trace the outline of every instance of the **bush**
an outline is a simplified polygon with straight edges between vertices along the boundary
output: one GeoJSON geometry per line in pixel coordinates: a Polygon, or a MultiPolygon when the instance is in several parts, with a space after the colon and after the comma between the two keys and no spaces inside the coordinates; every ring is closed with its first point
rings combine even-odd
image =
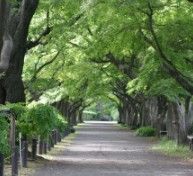
{"type": "Polygon", "coordinates": [[[136,133],[137,133],[138,136],[142,136],[146,137],[155,136],[155,129],[151,127],[147,126],[149,127],[142,127],[138,129],[136,133]]]}
{"type": "Polygon", "coordinates": [[[12,104],[7,104],[6,107],[7,107],[16,115],[16,119],[19,120],[22,118],[23,118],[23,116],[28,110],[28,108],[23,104],[19,103],[16,103],[12,104]]]}
{"type": "Polygon", "coordinates": [[[13,112],[16,117],[16,140],[17,140],[19,132],[20,132],[25,135],[27,133],[29,124],[26,123],[28,123],[27,118],[27,114],[29,110],[24,104],[19,103],[16,103],[12,104],[7,104],[6,107],[7,107],[13,112]]]}
{"type": "Polygon", "coordinates": [[[35,137],[39,135],[40,135],[42,139],[46,139],[50,133],[53,129],[58,129],[61,133],[68,129],[68,124],[64,119],[62,115],[53,107],[49,105],[45,105],[39,104],[30,109],[27,114],[27,120],[26,124],[28,125],[28,128],[25,128],[29,131],[26,133],[28,133],[30,137],[35,137]]]}
{"type": "Polygon", "coordinates": [[[6,156],[7,155],[8,155],[10,151],[10,147],[8,143],[8,136],[9,124],[6,119],[5,117],[0,116],[0,153],[1,153],[6,156]]]}
{"type": "MultiPolygon", "coordinates": [[[[45,105],[41,104],[35,106],[31,108],[29,108],[22,104],[16,103],[18,104],[8,104],[5,106],[1,106],[1,109],[5,109],[9,108],[16,116],[16,140],[18,140],[18,135],[20,131],[21,133],[29,138],[35,138],[39,136],[40,135],[42,139],[46,139],[50,133],[53,129],[57,129],[60,133],[64,132],[66,130],[70,131],[69,125],[68,124],[64,119],[62,115],[53,107],[49,105],[45,105]]],[[[7,136],[9,128],[9,124],[6,118],[0,117],[0,152],[4,154],[7,153],[7,152],[9,148],[7,136]]]]}
{"type": "MultiPolygon", "coordinates": [[[[6,155],[10,154],[10,146],[8,140],[10,139],[8,139],[10,127],[9,121],[6,115],[2,113],[0,117],[0,152],[6,156],[6,155]]],[[[20,131],[19,127],[18,129],[19,119],[27,112],[27,108],[21,104],[8,104],[5,106],[6,105],[1,105],[0,108],[2,110],[11,110],[15,115],[17,120],[16,121],[16,139],[17,141],[18,135],[18,131],[20,131]]]]}
{"type": "Polygon", "coordinates": [[[55,112],[53,107],[48,105],[39,104],[30,109],[29,110],[27,114],[26,122],[24,123],[29,127],[27,128],[26,129],[26,133],[30,135],[30,137],[35,137],[39,135],[43,138],[47,138],[47,135],[55,128],[56,124],[56,120],[57,116],[56,112],[55,112]]]}
{"type": "Polygon", "coordinates": [[[69,130],[69,125],[68,124],[64,119],[64,117],[59,114],[60,113],[56,111],[57,115],[56,121],[55,128],[59,130],[60,133],[64,132],[66,129],[66,131],[69,130]]]}

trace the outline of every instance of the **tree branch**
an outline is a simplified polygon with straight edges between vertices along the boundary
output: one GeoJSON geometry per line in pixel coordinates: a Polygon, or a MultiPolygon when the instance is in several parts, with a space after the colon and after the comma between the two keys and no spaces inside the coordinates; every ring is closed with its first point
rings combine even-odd
{"type": "Polygon", "coordinates": [[[19,49],[16,47],[25,46],[26,46],[26,40],[28,35],[28,31],[31,20],[38,6],[39,2],[39,0],[24,0],[21,2],[21,6],[18,13],[19,19],[19,23],[16,30],[14,38],[15,40],[15,46],[14,50],[15,50],[19,49]]]}
{"type": "Polygon", "coordinates": [[[37,38],[33,41],[28,41],[26,45],[26,49],[29,50],[35,47],[40,44],[42,44],[41,39],[49,34],[50,34],[50,33],[52,29],[51,27],[47,26],[38,37],[39,38],[37,38]]]}
{"type": "Polygon", "coordinates": [[[43,70],[41,69],[45,69],[43,68],[53,63],[57,58],[60,53],[60,51],[58,51],[54,57],[50,60],[46,62],[38,68],[36,69],[34,75],[31,80],[32,82],[36,79],[38,74],[43,70]]]}
{"type": "Polygon", "coordinates": [[[153,9],[150,3],[150,1],[148,4],[149,12],[147,16],[148,16],[148,24],[149,30],[151,34],[154,41],[154,45],[151,46],[157,51],[159,55],[161,60],[163,61],[163,65],[166,69],[166,70],[170,76],[174,78],[182,87],[192,95],[193,95],[193,80],[190,78],[186,76],[178,70],[175,66],[171,61],[172,60],[168,58],[162,49],[161,45],[160,44],[156,34],[153,27],[153,9]]]}

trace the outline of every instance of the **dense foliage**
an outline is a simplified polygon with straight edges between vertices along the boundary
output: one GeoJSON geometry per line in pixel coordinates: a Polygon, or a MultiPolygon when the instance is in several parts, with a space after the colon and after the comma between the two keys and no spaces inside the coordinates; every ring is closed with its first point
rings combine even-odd
{"type": "MultiPolygon", "coordinates": [[[[5,108],[12,111],[15,116],[16,114],[16,140],[18,140],[19,135],[20,131],[22,135],[27,137],[29,139],[38,138],[39,136],[43,139],[47,139],[49,134],[50,135],[52,130],[58,130],[58,132],[62,134],[65,131],[69,130],[69,124],[65,121],[63,116],[53,107],[52,106],[39,104],[34,106],[30,108],[18,103],[16,104],[9,104],[6,106],[2,106],[2,109],[5,108]]],[[[6,155],[9,151],[10,146],[9,146],[8,142],[9,130],[10,130],[9,126],[10,126],[8,117],[4,114],[2,113],[0,120],[1,125],[0,128],[0,152],[6,155]]]]}
{"type": "MultiPolygon", "coordinates": [[[[99,0],[95,1],[81,1],[61,1],[57,4],[51,4],[49,16],[49,25],[53,27],[49,35],[43,38],[42,42],[47,44],[35,46],[27,55],[23,75],[25,84],[27,88],[27,102],[38,101],[45,103],[55,103],[56,107],[74,124],[75,116],[80,116],[86,107],[101,101],[105,103],[106,99],[114,103],[113,107],[109,107],[109,112],[116,108],[119,112],[119,121],[133,127],[148,126],[150,125],[156,129],[156,135],[162,128],[166,129],[166,124],[172,128],[176,128],[170,123],[175,120],[179,123],[180,138],[184,141],[188,130],[192,125],[191,111],[184,113],[188,102],[189,109],[191,107],[193,88],[193,81],[192,68],[193,62],[192,58],[193,50],[191,47],[192,43],[192,19],[191,17],[193,5],[191,2],[178,0],[167,1],[154,1],[150,0],[140,1],[103,1],[99,0]],[[166,113],[172,111],[177,113],[174,115],[166,113]],[[62,108],[62,104],[67,108],[62,108]],[[189,119],[185,119],[188,115],[189,119]],[[182,123],[184,120],[186,125],[182,123]]],[[[30,37],[35,38],[38,28],[46,23],[46,11],[41,4],[32,22],[30,30],[30,37]]],[[[168,134],[175,139],[176,134],[168,134]]]]}
{"type": "Polygon", "coordinates": [[[57,115],[54,111],[52,107],[43,105],[38,105],[36,106],[31,108],[27,114],[26,122],[27,128],[25,128],[29,131],[26,133],[33,137],[34,136],[41,135],[39,136],[46,138],[50,131],[54,129],[56,121],[57,115]]]}
{"type": "Polygon", "coordinates": [[[1,115],[0,118],[0,125],[1,123],[0,128],[0,152],[5,155],[7,155],[9,153],[10,147],[8,143],[8,135],[9,125],[6,119],[6,118],[1,115]]]}
{"type": "MultiPolygon", "coordinates": [[[[14,56],[21,54],[21,57],[11,59],[10,67],[2,78],[0,90],[2,94],[0,98],[0,103],[12,102],[23,102],[32,108],[27,109],[21,105],[7,105],[16,112],[18,120],[17,125],[21,132],[31,137],[38,135],[45,137],[56,125],[61,131],[66,125],[66,121],[71,125],[76,125],[77,121],[82,122],[84,109],[93,111],[92,106],[98,102],[104,102],[108,108],[103,112],[95,112],[113,116],[112,112],[119,112],[119,122],[133,127],[150,126],[155,128],[157,136],[162,129],[167,130],[170,138],[177,138],[182,142],[186,142],[186,137],[193,125],[192,113],[193,75],[193,50],[192,46],[193,26],[193,5],[191,1],[173,0],[145,0],[121,1],[113,0],[109,1],[95,0],[67,0],[39,2],[35,0],[37,7],[33,7],[34,13],[30,12],[32,21],[29,17],[25,27],[25,35],[18,33],[14,36],[24,40],[20,42],[14,37],[15,47],[14,56]],[[54,106],[65,119],[65,122],[61,116],[50,105],[54,106]],[[34,107],[33,104],[41,104],[34,107]]],[[[17,7],[14,2],[11,7],[13,13],[20,13],[21,1],[17,2],[17,7]]],[[[8,30],[15,31],[13,28],[8,30]]]]}

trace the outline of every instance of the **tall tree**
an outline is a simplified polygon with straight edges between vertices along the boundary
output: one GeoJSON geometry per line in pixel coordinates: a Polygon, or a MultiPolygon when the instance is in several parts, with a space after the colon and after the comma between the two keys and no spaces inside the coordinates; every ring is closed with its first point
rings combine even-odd
{"type": "Polygon", "coordinates": [[[39,0],[31,0],[13,1],[9,1],[1,0],[0,3],[1,13],[0,17],[1,19],[0,40],[1,56],[1,60],[0,64],[1,70],[5,72],[3,76],[1,76],[0,85],[0,103],[10,102],[15,103],[13,102],[25,101],[24,88],[21,76],[22,74],[24,59],[27,49],[27,39],[29,27],[32,18],[38,6],[39,0]]]}

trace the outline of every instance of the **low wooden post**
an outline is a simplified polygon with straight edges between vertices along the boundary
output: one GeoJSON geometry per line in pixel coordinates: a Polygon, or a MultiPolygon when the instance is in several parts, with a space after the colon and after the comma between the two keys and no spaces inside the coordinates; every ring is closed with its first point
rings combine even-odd
{"type": "MultiPolygon", "coordinates": [[[[9,143],[11,150],[12,156],[11,156],[12,172],[12,176],[17,176],[18,174],[18,162],[19,154],[18,147],[16,147],[15,142],[16,127],[15,129],[16,124],[15,120],[16,118],[14,114],[15,113],[12,113],[10,109],[3,109],[5,110],[1,110],[0,113],[4,115],[9,119],[10,123],[9,139],[9,143]]],[[[1,155],[1,162],[3,163],[3,155],[1,155]]],[[[1,171],[0,170],[1,174],[3,174],[3,171],[1,171]]],[[[0,168],[3,167],[3,164],[2,165],[1,167],[0,165],[0,168]]]]}
{"type": "Polygon", "coordinates": [[[47,151],[50,151],[51,150],[51,146],[50,135],[48,135],[47,138],[47,151]]]}
{"type": "Polygon", "coordinates": [[[59,137],[57,129],[56,131],[56,138],[57,144],[59,141],[59,137]]]}
{"type": "Polygon", "coordinates": [[[64,131],[64,137],[68,136],[69,132],[67,129],[64,131]]]}
{"type": "Polygon", "coordinates": [[[69,134],[68,133],[66,129],[63,134],[64,134],[64,138],[65,137],[69,134]]]}
{"type": "Polygon", "coordinates": [[[22,166],[25,168],[27,168],[27,163],[28,149],[28,141],[22,141],[22,166]]]}
{"type": "Polygon", "coordinates": [[[0,176],[3,176],[4,174],[4,158],[3,154],[0,153],[0,176]]]}
{"type": "Polygon", "coordinates": [[[37,139],[32,139],[32,159],[35,160],[36,160],[37,154],[37,139]]]}
{"type": "Polygon", "coordinates": [[[60,132],[58,132],[59,136],[59,142],[63,141],[62,140],[62,137],[60,132]]]}
{"type": "Polygon", "coordinates": [[[48,151],[52,150],[51,149],[51,142],[48,138],[47,147],[48,151]]]}
{"type": "Polygon", "coordinates": [[[18,147],[15,146],[13,150],[12,161],[12,176],[18,176],[18,160],[19,156],[18,147]]]}
{"type": "Polygon", "coordinates": [[[53,135],[53,131],[49,137],[50,145],[50,147],[54,147],[53,135]]]}
{"type": "Polygon", "coordinates": [[[47,154],[47,142],[44,141],[43,144],[43,154],[47,154]]]}
{"type": "Polygon", "coordinates": [[[16,132],[15,129],[16,131],[15,125],[16,127],[15,121],[15,117],[11,112],[11,117],[10,121],[11,125],[10,136],[10,141],[12,152],[11,162],[12,164],[12,176],[18,176],[18,165],[19,153],[18,148],[15,144],[15,136],[16,132]]]}
{"type": "Polygon", "coordinates": [[[57,133],[55,129],[54,131],[54,143],[56,146],[57,142],[57,133]]]}
{"type": "Polygon", "coordinates": [[[56,136],[57,142],[61,142],[61,137],[59,132],[58,131],[57,129],[56,131],[56,136]]]}
{"type": "Polygon", "coordinates": [[[43,141],[40,137],[39,142],[39,153],[40,155],[43,154],[43,141]]]}
{"type": "Polygon", "coordinates": [[[20,146],[19,144],[20,148],[19,146],[20,161],[22,167],[27,168],[27,162],[28,150],[28,146],[27,137],[25,134],[23,137],[21,133],[19,133],[19,142],[20,146]]]}

